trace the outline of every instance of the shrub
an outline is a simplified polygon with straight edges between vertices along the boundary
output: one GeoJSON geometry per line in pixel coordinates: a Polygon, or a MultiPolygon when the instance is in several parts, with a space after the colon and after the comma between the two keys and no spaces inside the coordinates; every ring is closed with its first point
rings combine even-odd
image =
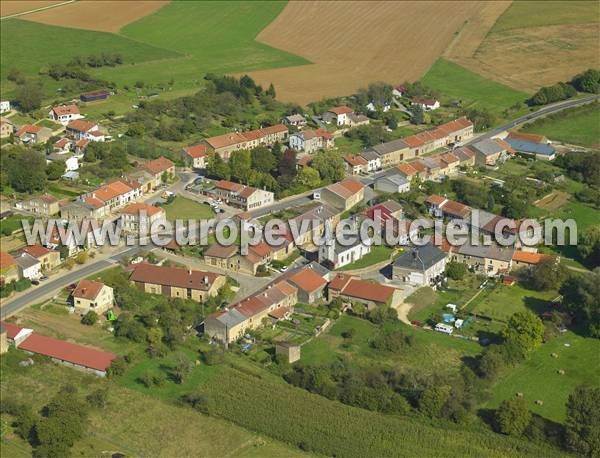
{"type": "Polygon", "coordinates": [[[90,326],[94,325],[98,320],[98,316],[96,312],[90,310],[82,317],[81,322],[82,324],[90,326]]]}

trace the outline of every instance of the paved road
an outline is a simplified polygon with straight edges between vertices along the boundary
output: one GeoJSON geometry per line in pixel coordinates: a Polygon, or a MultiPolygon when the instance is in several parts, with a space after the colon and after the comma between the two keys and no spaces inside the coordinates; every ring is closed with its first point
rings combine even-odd
{"type": "MultiPolygon", "coordinates": [[[[3,302],[0,311],[0,315],[3,319],[40,300],[51,296],[54,292],[110,266],[127,256],[135,256],[139,251],[151,249],[151,245],[143,247],[136,246],[129,248],[105,260],[95,261],[77,269],[57,279],[32,287],[31,291],[15,299],[3,302]]],[[[581,99],[571,100],[557,103],[520,117],[510,122],[465,143],[467,145],[484,138],[489,138],[502,132],[533,120],[571,107],[590,103],[596,100],[600,100],[600,96],[596,95],[581,99]]],[[[280,202],[265,209],[260,209],[252,212],[252,216],[256,218],[288,208],[300,206],[308,203],[312,200],[310,195],[303,195],[280,202]]],[[[386,175],[390,171],[380,171],[368,177],[361,177],[360,180],[367,186],[373,183],[376,178],[386,175]]],[[[172,186],[176,190],[184,187],[187,182],[193,178],[191,174],[182,174],[180,181],[172,186]]]]}
{"type": "Polygon", "coordinates": [[[569,108],[576,106],[590,103],[594,101],[600,101],[600,95],[595,95],[580,99],[568,100],[544,107],[532,113],[520,117],[508,123],[498,127],[476,138],[472,139],[465,143],[465,145],[469,145],[483,139],[492,137],[502,132],[544,116],[569,108]]]}
{"type": "Polygon", "coordinates": [[[0,311],[0,317],[4,319],[16,313],[26,307],[51,297],[58,291],[71,284],[91,275],[114,265],[125,257],[135,256],[139,252],[149,247],[144,247],[134,246],[126,249],[108,258],[89,263],[81,267],[77,267],[72,271],[56,279],[43,282],[36,286],[32,286],[28,292],[12,300],[3,301],[0,311]]]}

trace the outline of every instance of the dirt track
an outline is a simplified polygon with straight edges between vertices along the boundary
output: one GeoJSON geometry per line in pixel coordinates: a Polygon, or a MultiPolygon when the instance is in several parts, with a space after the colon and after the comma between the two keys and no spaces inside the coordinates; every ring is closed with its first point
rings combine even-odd
{"type": "Polygon", "coordinates": [[[267,44],[305,57],[315,63],[305,66],[252,72],[251,75],[264,85],[274,82],[280,99],[302,103],[321,98],[349,94],[371,82],[381,80],[396,84],[421,77],[450,44],[454,35],[468,19],[479,14],[488,2],[366,2],[362,1],[342,2],[290,2],[279,16],[258,35],[257,39],[267,44]]]}
{"type": "MultiPolygon", "coordinates": [[[[29,14],[19,17],[23,19],[51,25],[74,28],[110,32],[116,32],[126,25],[152,13],[168,3],[170,1],[154,0],[105,0],[103,1],[80,1],[39,12],[29,14]]],[[[44,3],[42,2],[25,2],[29,3],[44,3]]],[[[1,14],[4,14],[4,6],[1,14]]]]}

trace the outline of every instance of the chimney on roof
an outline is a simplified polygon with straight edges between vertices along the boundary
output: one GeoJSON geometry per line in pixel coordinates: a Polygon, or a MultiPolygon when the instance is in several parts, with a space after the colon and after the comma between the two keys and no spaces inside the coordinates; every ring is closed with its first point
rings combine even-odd
{"type": "Polygon", "coordinates": [[[209,282],[208,276],[204,276],[204,282],[207,286],[209,282]]]}
{"type": "Polygon", "coordinates": [[[188,275],[192,275],[192,270],[190,269],[188,269],[188,275]]]}
{"type": "Polygon", "coordinates": [[[84,294],[86,293],[86,288],[82,288],[81,293],[84,294]]]}

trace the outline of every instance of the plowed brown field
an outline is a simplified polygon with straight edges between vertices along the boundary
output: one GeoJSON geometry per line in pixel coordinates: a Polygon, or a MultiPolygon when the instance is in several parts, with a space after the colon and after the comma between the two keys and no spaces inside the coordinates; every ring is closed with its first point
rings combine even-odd
{"type": "Polygon", "coordinates": [[[104,1],[80,1],[42,11],[21,16],[21,19],[52,25],[73,28],[110,32],[116,32],[126,25],[152,13],[170,1],[154,0],[106,0],[104,1]]]}
{"type": "Polygon", "coordinates": [[[40,8],[51,6],[55,4],[61,3],[65,0],[30,0],[26,1],[22,0],[2,0],[0,3],[0,16],[3,17],[25,12],[33,10],[40,8]]]}
{"type": "Polygon", "coordinates": [[[274,82],[280,99],[304,103],[324,97],[347,95],[371,82],[381,80],[395,84],[420,78],[450,44],[455,35],[467,21],[480,14],[488,2],[483,1],[475,2],[454,1],[442,2],[415,1],[397,2],[392,1],[374,2],[357,1],[333,2],[301,1],[289,3],[280,15],[258,35],[257,39],[267,44],[302,56],[312,61],[313,65],[251,72],[252,77],[264,85],[274,82]]]}

